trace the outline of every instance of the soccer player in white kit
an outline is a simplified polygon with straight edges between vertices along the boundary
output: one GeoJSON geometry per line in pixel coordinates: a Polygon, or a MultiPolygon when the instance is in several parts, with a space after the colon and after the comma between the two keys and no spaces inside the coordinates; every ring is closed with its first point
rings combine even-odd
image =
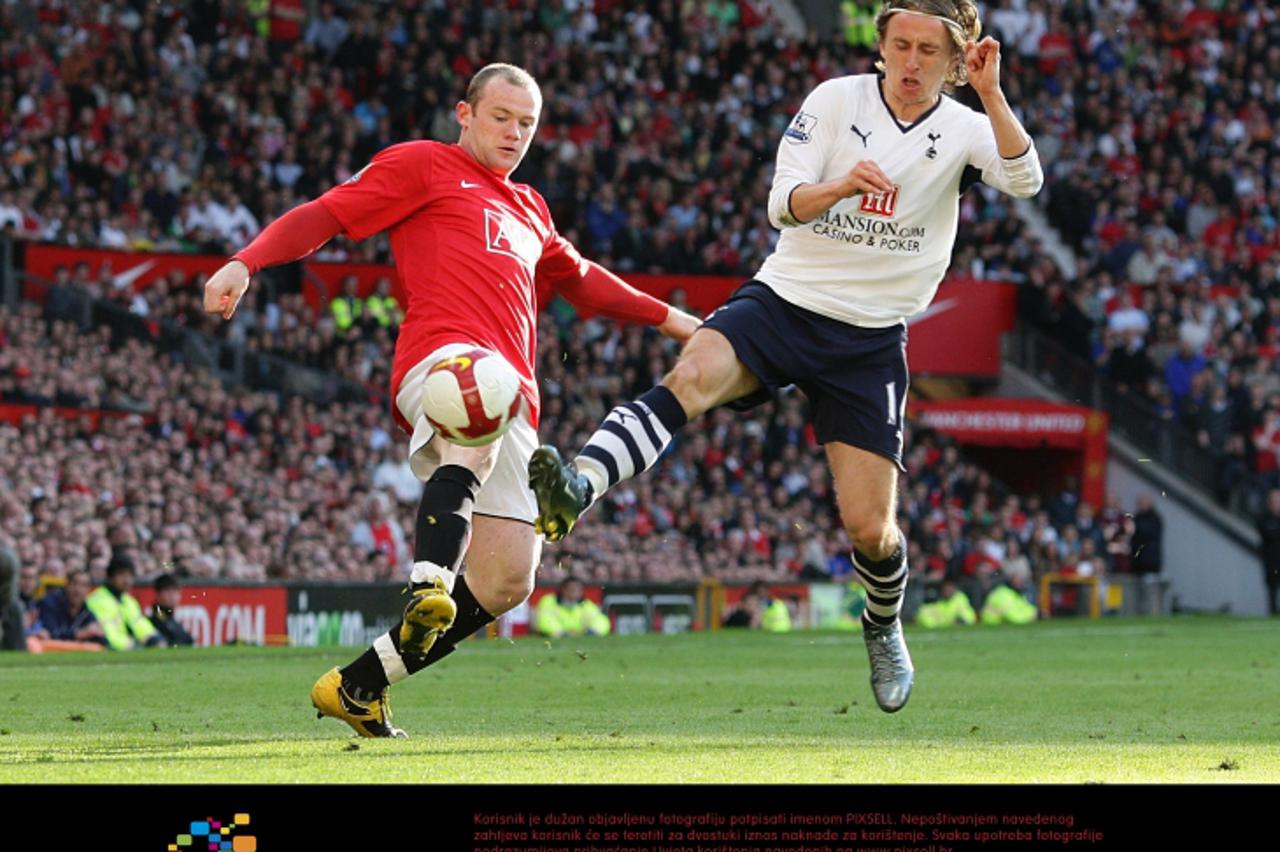
{"type": "Polygon", "coordinates": [[[781,140],[767,214],[782,236],[757,274],[706,320],[658,387],[612,411],[571,465],[549,446],[533,453],[529,482],[539,500],[538,527],[550,541],[566,536],[581,513],[608,488],[650,467],[685,422],[720,404],[757,402],[770,389],[795,383],[810,399],[816,435],[825,446],[843,522],[854,543],[853,563],[869,597],[863,625],[876,701],[886,713],[902,709],[911,693],[914,671],[898,617],[908,573],[895,511],[897,482],[902,465],[902,423],[908,386],[905,319],[928,306],[948,266],[958,221],[958,203],[966,171],[1005,193],[1025,198],[1037,193],[1044,179],[1033,143],[1010,108],[999,84],[999,43],[980,36],[981,26],[973,0],[889,0],[876,19],[882,72],[827,80],[812,91],[781,140]],[[944,95],[943,88],[968,83],[983,101],[985,116],[944,95]]]}

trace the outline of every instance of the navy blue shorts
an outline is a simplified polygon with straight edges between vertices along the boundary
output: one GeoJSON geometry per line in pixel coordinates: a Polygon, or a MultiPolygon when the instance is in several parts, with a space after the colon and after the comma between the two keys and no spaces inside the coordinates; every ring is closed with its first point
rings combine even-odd
{"type": "Polygon", "coordinates": [[[816,436],[821,443],[837,441],[884,456],[902,468],[902,423],[909,380],[906,356],[907,331],[904,323],[885,328],[861,328],[810,311],[787,302],[766,285],[752,279],[739,287],[725,304],[711,314],[702,325],[722,333],[731,343],[739,360],[769,389],[744,398],[735,407],[740,409],[766,401],[774,390],[794,383],[810,400],[816,436]]]}

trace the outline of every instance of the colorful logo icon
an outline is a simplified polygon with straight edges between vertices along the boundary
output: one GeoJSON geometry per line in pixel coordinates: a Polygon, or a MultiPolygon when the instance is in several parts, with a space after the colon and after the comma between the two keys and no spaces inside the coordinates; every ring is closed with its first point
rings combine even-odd
{"type": "Polygon", "coordinates": [[[168,852],[203,852],[207,849],[211,852],[257,852],[257,839],[255,835],[243,833],[250,824],[250,814],[238,812],[230,822],[222,822],[207,818],[201,821],[191,821],[188,832],[177,836],[174,842],[168,845],[168,852]]]}

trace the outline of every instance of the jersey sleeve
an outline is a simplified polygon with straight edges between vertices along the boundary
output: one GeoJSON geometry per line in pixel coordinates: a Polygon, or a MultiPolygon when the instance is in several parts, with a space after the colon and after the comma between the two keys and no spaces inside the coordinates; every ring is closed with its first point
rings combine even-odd
{"type": "Polygon", "coordinates": [[[543,252],[536,268],[536,277],[541,285],[549,284],[554,287],[558,283],[567,279],[581,279],[586,273],[588,264],[575,247],[553,229],[548,240],[544,243],[543,252]]]}
{"type": "Polygon", "coordinates": [[[428,191],[434,159],[435,149],[431,143],[418,141],[393,145],[376,154],[366,166],[346,181],[320,196],[319,200],[339,222],[347,236],[358,241],[391,227],[408,217],[429,202],[428,191]]]}
{"type": "Polygon", "coordinates": [[[553,285],[554,289],[578,309],[600,314],[619,322],[635,322],[656,326],[661,324],[667,318],[670,308],[666,303],[636,289],[603,267],[591,261],[586,261],[586,269],[582,277],[572,276],[559,279],[553,285]]]}
{"type": "Polygon", "coordinates": [[[779,144],[773,181],[768,204],[769,221],[778,229],[803,225],[793,214],[790,204],[791,193],[800,185],[820,183],[827,162],[832,155],[838,140],[837,128],[842,108],[839,96],[838,80],[831,80],[819,85],[809,95],[785,132],[779,144]]]}
{"type": "Polygon", "coordinates": [[[244,263],[251,275],[267,267],[300,259],[315,251],[341,230],[341,225],[322,203],[317,200],[302,204],[285,213],[269,225],[246,247],[233,257],[244,263]]]}
{"type": "Polygon", "coordinates": [[[974,113],[968,163],[981,171],[983,182],[1009,195],[1024,198],[1036,195],[1043,183],[1043,172],[1033,141],[1025,152],[1015,158],[1005,158],[1000,155],[994,133],[986,116],[974,113]]]}
{"type": "Polygon", "coordinates": [[[546,236],[543,242],[542,254],[535,271],[537,286],[541,289],[552,286],[565,279],[581,279],[586,273],[588,265],[574,245],[559,234],[552,219],[549,209],[541,195],[530,189],[527,194],[546,230],[546,236]]]}

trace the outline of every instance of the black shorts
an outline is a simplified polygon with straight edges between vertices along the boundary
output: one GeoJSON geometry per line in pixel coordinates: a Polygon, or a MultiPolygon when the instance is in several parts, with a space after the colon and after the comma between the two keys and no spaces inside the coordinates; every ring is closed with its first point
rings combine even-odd
{"type": "Polygon", "coordinates": [[[884,456],[902,468],[902,424],[909,381],[906,356],[907,331],[904,323],[884,328],[862,328],[821,315],[787,302],[766,285],[752,279],[738,288],[727,302],[709,316],[703,325],[726,336],[739,359],[769,390],[743,398],[736,407],[740,409],[767,400],[772,390],[794,383],[810,400],[816,436],[821,443],[837,441],[884,456]]]}

